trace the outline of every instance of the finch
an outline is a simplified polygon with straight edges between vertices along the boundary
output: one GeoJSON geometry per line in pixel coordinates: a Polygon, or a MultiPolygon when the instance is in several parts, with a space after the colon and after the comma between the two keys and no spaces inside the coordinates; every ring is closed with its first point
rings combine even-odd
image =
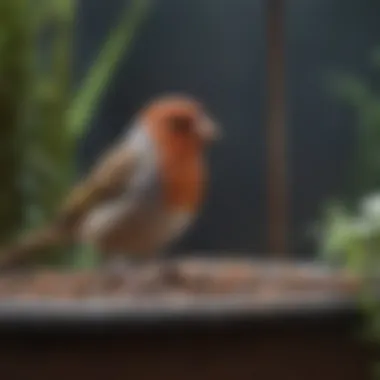
{"type": "Polygon", "coordinates": [[[139,257],[150,257],[156,254],[181,236],[194,221],[202,206],[208,178],[205,153],[210,144],[220,136],[220,128],[201,103],[186,95],[170,95],[157,97],[148,103],[137,113],[117,142],[103,154],[85,179],[75,186],[52,222],[37,231],[33,231],[25,237],[0,253],[0,269],[9,268],[24,261],[48,247],[63,246],[79,242],[90,244],[106,257],[123,254],[139,257]]]}

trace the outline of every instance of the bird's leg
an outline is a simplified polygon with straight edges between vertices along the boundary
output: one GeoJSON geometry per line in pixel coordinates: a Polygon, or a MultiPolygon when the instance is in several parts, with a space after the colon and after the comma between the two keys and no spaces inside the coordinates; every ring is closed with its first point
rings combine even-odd
{"type": "Polygon", "coordinates": [[[118,255],[114,255],[109,259],[107,261],[105,265],[105,272],[107,277],[115,280],[116,282],[125,284],[127,282],[129,288],[134,290],[138,288],[140,283],[140,279],[144,263],[144,260],[131,255],[123,254],[118,255]]]}
{"type": "Polygon", "coordinates": [[[128,288],[133,292],[138,291],[148,291],[160,288],[160,285],[172,287],[179,286],[184,283],[184,278],[179,265],[175,260],[162,259],[162,255],[152,255],[148,261],[140,257],[123,254],[124,255],[115,255],[106,262],[105,271],[106,277],[112,279],[112,283],[117,283],[128,284],[128,288]],[[150,271],[155,268],[155,270],[150,271]]]}
{"type": "Polygon", "coordinates": [[[106,259],[105,264],[105,272],[110,275],[118,277],[123,276],[127,270],[128,266],[127,259],[122,255],[112,255],[112,257],[106,259]]]}
{"type": "Polygon", "coordinates": [[[123,276],[122,277],[134,274],[141,269],[141,260],[139,260],[132,258],[129,255],[123,254],[112,255],[112,257],[106,261],[105,268],[106,272],[117,277],[123,276]]]}

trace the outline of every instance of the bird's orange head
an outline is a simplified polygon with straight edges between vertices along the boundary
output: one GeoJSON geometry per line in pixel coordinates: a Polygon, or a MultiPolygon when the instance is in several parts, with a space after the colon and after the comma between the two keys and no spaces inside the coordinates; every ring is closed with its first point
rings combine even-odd
{"type": "Polygon", "coordinates": [[[156,147],[166,203],[169,207],[193,212],[198,209],[202,199],[207,180],[206,169],[206,164],[203,156],[204,148],[220,136],[219,126],[200,103],[190,97],[178,95],[160,97],[154,100],[145,107],[140,114],[140,119],[144,128],[148,129],[148,134],[152,137],[156,147]]]}
{"type": "Polygon", "coordinates": [[[174,154],[179,156],[191,150],[198,150],[209,144],[220,137],[220,128],[217,124],[205,109],[201,103],[187,96],[179,95],[173,95],[169,96],[163,96],[155,99],[142,109],[140,114],[140,118],[148,129],[149,133],[160,146],[164,146],[174,154]]]}

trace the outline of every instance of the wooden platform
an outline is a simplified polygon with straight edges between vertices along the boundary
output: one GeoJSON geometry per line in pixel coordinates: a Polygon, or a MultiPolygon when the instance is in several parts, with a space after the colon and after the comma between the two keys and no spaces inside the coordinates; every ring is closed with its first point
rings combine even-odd
{"type": "MultiPolygon", "coordinates": [[[[296,380],[370,380],[370,366],[375,353],[373,349],[358,339],[361,321],[355,300],[355,288],[346,286],[347,282],[329,282],[334,273],[321,268],[302,265],[296,271],[288,266],[288,277],[277,274],[265,283],[268,289],[281,289],[281,279],[294,280],[282,282],[283,292],[260,292],[264,287],[238,287],[245,282],[231,282],[224,292],[214,290],[213,285],[203,292],[190,287],[177,287],[177,292],[159,291],[141,294],[107,295],[80,295],[76,297],[53,296],[54,292],[26,296],[18,297],[1,297],[0,302],[0,372],[7,379],[122,379],[237,380],[241,379],[296,380]]],[[[219,278],[224,273],[220,265],[219,278]]]]}

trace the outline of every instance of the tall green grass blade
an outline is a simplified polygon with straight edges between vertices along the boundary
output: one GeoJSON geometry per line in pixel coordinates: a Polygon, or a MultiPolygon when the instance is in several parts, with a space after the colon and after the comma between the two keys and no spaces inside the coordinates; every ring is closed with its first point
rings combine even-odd
{"type": "Polygon", "coordinates": [[[68,113],[68,124],[69,132],[74,140],[83,135],[86,127],[95,113],[104,91],[124,54],[130,52],[134,39],[148,9],[149,0],[134,0],[130,6],[126,7],[117,26],[111,32],[99,53],[98,57],[88,72],[81,87],[75,96],[68,113]]]}

